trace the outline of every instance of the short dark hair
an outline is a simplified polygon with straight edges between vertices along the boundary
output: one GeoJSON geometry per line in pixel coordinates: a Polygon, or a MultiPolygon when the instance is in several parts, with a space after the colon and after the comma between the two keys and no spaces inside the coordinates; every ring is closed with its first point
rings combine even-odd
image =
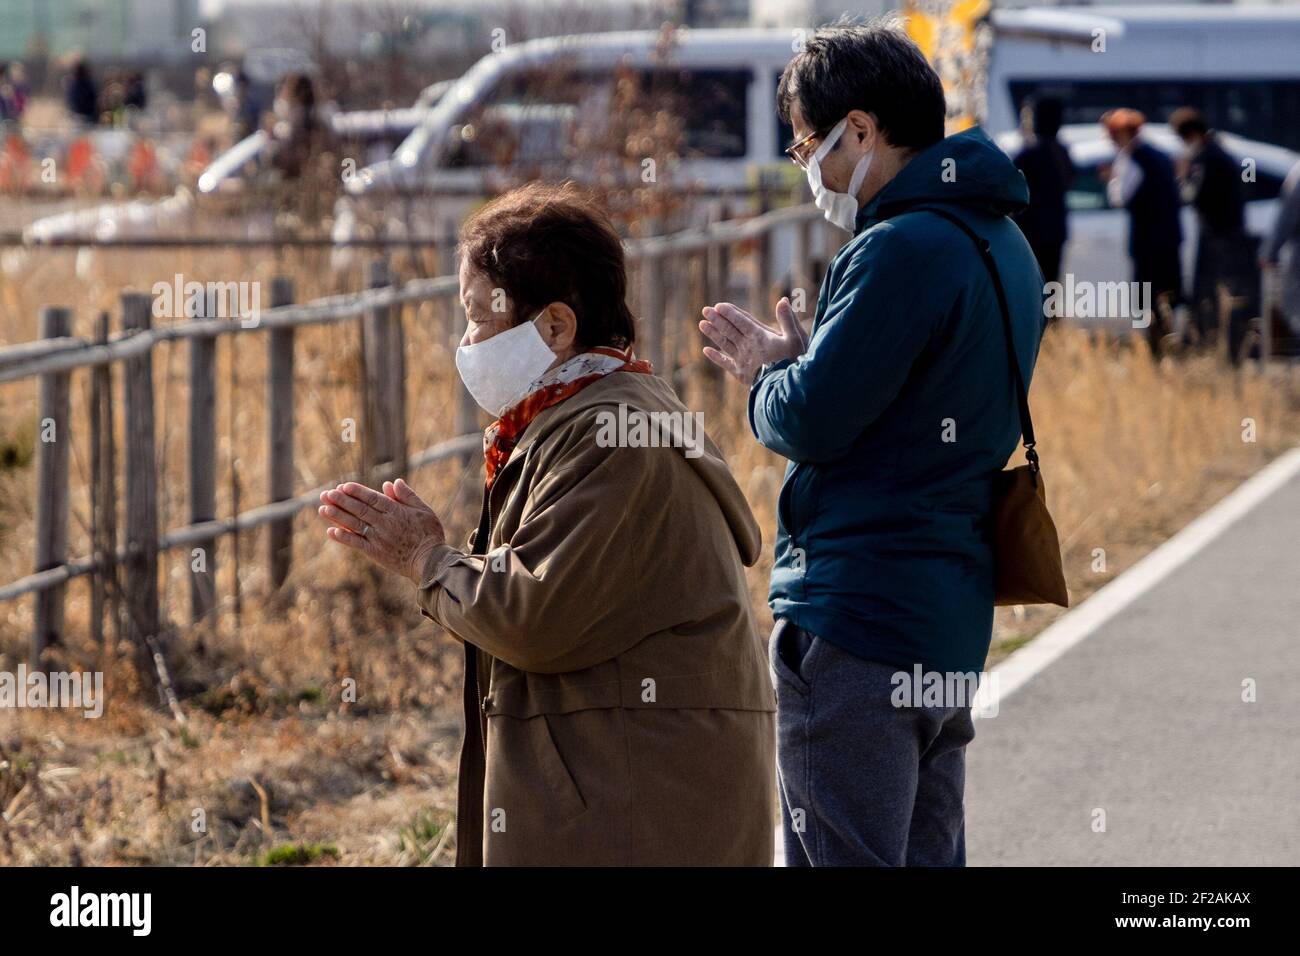
{"type": "Polygon", "coordinates": [[[1209,127],[1202,114],[1192,107],[1182,107],[1175,110],[1169,117],[1169,125],[1180,138],[1185,139],[1192,135],[1204,135],[1208,133],[1209,127]]]}
{"type": "Polygon", "coordinates": [[[946,105],[941,81],[914,41],[907,35],[898,19],[884,18],[861,24],[840,23],[817,30],[783,71],[778,88],[778,107],[782,120],[789,124],[791,107],[796,101],[804,119],[813,130],[825,131],[854,109],[873,114],[886,141],[893,146],[916,150],[927,147],[943,139],[946,105]]]}
{"type": "Polygon", "coordinates": [[[627,349],[635,340],[634,320],[626,302],[627,274],[622,243],[609,218],[597,202],[571,182],[558,185],[533,182],[495,198],[469,218],[462,228],[458,254],[472,269],[486,275],[495,286],[501,288],[514,307],[513,325],[522,321],[553,302],[564,302],[577,316],[576,338],[582,347],[610,346],[627,349]]]}

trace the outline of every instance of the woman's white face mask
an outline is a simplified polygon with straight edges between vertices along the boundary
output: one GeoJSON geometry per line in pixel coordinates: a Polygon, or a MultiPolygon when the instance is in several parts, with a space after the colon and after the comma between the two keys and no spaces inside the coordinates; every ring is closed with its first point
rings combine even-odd
{"type": "Polygon", "coordinates": [[[837,123],[809,160],[806,171],[807,177],[817,208],[821,209],[829,222],[849,232],[853,231],[858,210],[857,194],[868,172],[874,153],[874,147],[863,155],[854,167],[846,194],[829,190],[822,181],[820,162],[833,148],[847,127],[847,117],[837,123]]]}
{"type": "Polygon", "coordinates": [[[545,342],[536,326],[536,320],[544,313],[544,309],[532,319],[480,342],[457,347],[455,358],[456,366],[462,380],[473,398],[489,414],[496,417],[525,396],[530,385],[555,362],[556,356],[545,342]]]}

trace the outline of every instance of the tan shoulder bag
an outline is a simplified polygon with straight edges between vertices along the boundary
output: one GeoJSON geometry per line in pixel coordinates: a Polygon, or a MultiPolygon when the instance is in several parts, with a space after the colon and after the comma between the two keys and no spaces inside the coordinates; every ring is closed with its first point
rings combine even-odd
{"type": "Polygon", "coordinates": [[[1014,343],[1010,314],[1003,285],[988,242],[956,215],[936,207],[922,207],[954,224],[973,241],[990,275],[998,301],[1017,398],[1021,429],[1028,464],[1002,471],[997,478],[995,515],[993,532],[996,564],[995,605],[1053,604],[1068,607],[1068,599],[1057,532],[1046,503],[1044,484],[1029,407],[1027,391],[1014,343]]]}

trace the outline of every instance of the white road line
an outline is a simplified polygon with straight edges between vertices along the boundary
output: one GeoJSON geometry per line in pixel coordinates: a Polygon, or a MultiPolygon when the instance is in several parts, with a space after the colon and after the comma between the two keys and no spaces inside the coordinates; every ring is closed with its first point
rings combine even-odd
{"type": "MultiPolygon", "coordinates": [[[[1218,536],[1300,472],[1300,448],[1293,448],[1277,458],[1137,563],[1087,599],[1079,607],[1064,614],[1022,648],[1011,655],[982,682],[981,690],[996,690],[999,705],[1035,676],[1073,647],[1096,632],[1106,623],[1212,542],[1218,536]]],[[[974,710],[978,718],[984,703],[977,694],[974,710]]]]}

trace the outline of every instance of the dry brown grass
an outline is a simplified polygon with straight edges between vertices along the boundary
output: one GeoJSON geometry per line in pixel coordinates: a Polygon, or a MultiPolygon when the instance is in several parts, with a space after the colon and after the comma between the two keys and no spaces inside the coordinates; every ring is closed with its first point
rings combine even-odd
{"type": "MultiPolygon", "coordinates": [[[[451,641],[414,611],[409,589],[325,543],[309,511],[296,520],[292,577],[280,595],[267,594],[261,534],[240,537],[242,620],[231,614],[234,542],[227,538],[216,555],[222,611],[210,631],[188,628],[188,557],[163,557],[163,593],[172,627],[173,663],[190,722],[183,730],[136,691],[132,676],[87,641],[88,585],[74,581],[68,592],[68,642],[58,655],[66,668],[107,670],[109,713],[97,722],[45,711],[0,712],[0,863],[252,862],[279,843],[336,845],[343,863],[446,863],[453,843],[443,839],[453,800],[459,655],[451,641]],[[357,681],[357,703],[340,698],[346,678],[357,681]],[[206,813],[206,834],[190,829],[196,808],[206,813]]],[[[1071,591],[1076,602],[1122,570],[1275,454],[1300,440],[1300,384],[1293,373],[1232,373],[1207,356],[1155,364],[1142,344],[1121,344],[1060,327],[1044,341],[1032,397],[1053,510],[1061,533],[1071,591]],[[1243,419],[1254,420],[1257,442],[1243,442],[1243,419]],[[1105,550],[1106,571],[1093,571],[1097,548],[1105,550]]],[[[75,277],[73,253],[46,253],[0,278],[0,342],[31,339],[40,303],[74,305],[78,334],[88,334],[95,310],[114,307],[119,287],[147,288],[179,271],[189,278],[257,279],[292,273],[301,299],[359,285],[359,275],[331,275],[323,255],[246,256],[197,253],[169,256],[165,270],[141,253],[100,254],[75,277]]],[[[348,325],[302,331],[297,344],[298,487],[328,482],[357,465],[357,447],[340,441],[343,418],[360,419],[357,330],[348,325]]],[[[264,501],[264,335],[228,337],[218,350],[219,514],[231,513],[230,470],[240,475],[244,509],[264,501]]],[[[27,460],[35,430],[35,384],[0,386],[0,454],[7,447],[20,463],[0,470],[0,581],[30,572],[35,476],[27,460]]],[[[453,319],[438,305],[407,311],[410,431],[414,450],[451,435],[453,319]]],[[[745,422],[743,389],[729,384],[717,399],[693,377],[683,390],[727,455],[771,542],[783,461],[753,443],[745,422]]],[[[163,527],[185,524],[185,346],[163,346],[155,353],[163,527]]],[[[462,536],[476,513],[478,479],[441,464],[411,475],[412,482],[462,536]]],[[[74,375],[72,552],[87,552],[85,376],[74,375]]],[[[31,599],[0,605],[0,669],[12,671],[25,656],[32,619],[31,599]]],[[[999,613],[994,661],[1042,627],[1057,612],[1033,608],[999,613]]],[[[763,621],[770,548],[748,577],[756,611],[763,621]]],[[[684,356],[695,349],[685,308],[675,345],[684,356]]]]}

